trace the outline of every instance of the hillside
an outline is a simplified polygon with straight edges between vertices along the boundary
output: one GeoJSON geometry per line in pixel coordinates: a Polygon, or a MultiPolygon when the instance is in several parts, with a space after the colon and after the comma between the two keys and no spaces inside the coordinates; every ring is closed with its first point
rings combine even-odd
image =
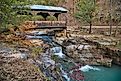
{"type": "MultiPolygon", "coordinates": [[[[110,3],[110,0],[96,0],[96,3],[98,8],[97,9],[97,13],[95,17],[95,20],[93,21],[93,25],[109,25],[108,17],[110,9],[111,7],[112,21],[112,25],[116,25],[115,20],[114,22],[114,17],[113,17],[115,14],[120,15],[120,12],[121,8],[120,10],[121,2],[120,0],[112,0],[110,3]]],[[[74,13],[76,13],[76,3],[79,1],[77,0],[66,0],[65,3],[60,3],[59,6],[62,6],[68,9],[69,11],[67,15],[68,25],[71,26],[79,26],[80,25],[78,21],[78,19],[77,21],[74,17],[74,13]]]]}

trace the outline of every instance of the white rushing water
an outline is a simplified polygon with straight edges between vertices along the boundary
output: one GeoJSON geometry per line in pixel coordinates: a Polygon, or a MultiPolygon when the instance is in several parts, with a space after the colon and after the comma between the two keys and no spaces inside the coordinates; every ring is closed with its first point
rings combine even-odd
{"type": "MultiPolygon", "coordinates": [[[[82,67],[78,69],[84,72],[87,72],[91,70],[98,71],[100,71],[100,69],[98,68],[87,65],[84,66],[82,66],[82,67]]],[[[65,70],[61,69],[63,68],[61,64],[61,66],[60,69],[62,73],[62,76],[67,80],[65,81],[70,81],[71,80],[67,73],[63,71],[65,70]]],[[[69,72],[70,73],[74,72],[73,71],[73,70],[69,72]]]]}
{"type": "Polygon", "coordinates": [[[51,49],[51,53],[52,51],[54,54],[55,55],[60,56],[58,57],[63,58],[65,56],[62,52],[62,47],[55,47],[51,49]]]}
{"type": "Polygon", "coordinates": [[[26,38],[29,39],[39,39],[43,37],[41,36],[32,36],[26,35],[26,38]]]}
{"type": "Polygon", "coordinates": [[[98,68],[87,65],[84,66],[82,66],[82,67],[78,69],[84,72],[87,72],[91,70],[98,71],[100,71],[100,69],[98,68]]]}
{"type": "Polygon", "coordinates": [[[38,34],[36,35],[46,34],[46,32],[44,31],[31,31],[31,34],[38,34]]]}
{"type": "Polygon", "coordinates": [[[70,78],[69,78],[67,73],[63,71],[65,70],[62,69],[62,65],[60,65],[60,69],[62,73],[62,76],[67,80],[65,81],[70,81],[70,78]]]}

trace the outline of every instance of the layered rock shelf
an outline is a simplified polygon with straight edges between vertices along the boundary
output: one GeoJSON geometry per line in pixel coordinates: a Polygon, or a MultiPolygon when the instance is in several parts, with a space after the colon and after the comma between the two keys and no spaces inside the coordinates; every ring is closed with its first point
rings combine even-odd
{"type": "Polygon", "coordinates": [[[117,39],[112,37],[108,37],[101,35],[73,35],[72,33],[72,37],[80,37],[81,38],[90,44],[91,44],[95,45],[98,50],[99,48],[101,52],[101,56],[102,54],[105,58],[109,58],[113,60],[111,61],[116,64],[121,65],[121,49],[116,46],[119,45],[120,41],[120,39],[117,39]]]}
{"type": "Polygon", "coordinates": [[[78,38],[64,39],[66,40],[59,38],[57,38],[58,42],[61,43],[62,43],[62,44],[66,49],[65,48],[66,52],[67,55],[75,60],[75,62],[79,62],[84,64],[93,65],[102,65],[106,66],[111,67],[112,63],[112,59],[108,57],[104,57],[100,49],[97,49],[97,46],[87,43],[84,39],[78,38]],[[62,42],[63,40],[63,44],[62,42]]]}

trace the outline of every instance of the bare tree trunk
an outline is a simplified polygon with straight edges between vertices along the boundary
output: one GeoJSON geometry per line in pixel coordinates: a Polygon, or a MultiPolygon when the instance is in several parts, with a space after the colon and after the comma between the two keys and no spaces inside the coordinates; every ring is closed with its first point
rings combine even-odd
{"type": "Polygon", "coordinates": [[[116,25],[116,27],[114,37],[117,35],[118,26],[118,22],[116,25]]]}
{"type": "Polygon", "coordinates": [[[92,32],[92,23],[90,22],[89,34],[93,33],[92,32]]]}
{"type": "Polygon", "coordinates": [[[109,33],[110,31],[110,37],[112,34],[112,24],[110,19],[110,29],[109,33]]]}
{"type": "Polygon", "coordinates": [[[109,30],[110,34],[111,37],[112,33],[112,0],[110,0],[110,3],[109,8],[110,6],[109,10],[109,14],[110,20],[109,19],[110,27],[110,32],[109,30]]]}

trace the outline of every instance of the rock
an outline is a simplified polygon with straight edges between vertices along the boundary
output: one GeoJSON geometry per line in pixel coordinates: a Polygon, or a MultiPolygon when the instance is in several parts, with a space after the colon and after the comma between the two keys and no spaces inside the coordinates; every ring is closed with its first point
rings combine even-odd
{"type": "Polygon", "coordinates": [[[73,44],[66,46],[67,55],[71,57],[77,62],[83,62],[84,64],[93,65],[104,65],[110,67],[111,67],[112,63],[112,59],[106,58],[101,55],[101,51],[100,50],[95,47],[97,46],[89,45],[88,43],[84,43],[80,44],[76,43],[79,45],[73,45],[73,44]]]}
{"type": "Polygon", "coordinates": [[[34,40],[30,40],[31,43],[35,45],[41,46],[45,43],[41,40],[37,39],[32,39],[34,40]]]}
{"type": "Polygon", "coordinates": [[[64,40],[68,39],[65,37],[56,37],[57,42],[60,44],[62,44],[64,40]]]}
{"type": "Polygon", "coordinates": [[[71,46],[67,46],[66,49],[68,52],[76,50],[77,46],[75,45],[69,45],[71,46]]]}
{"type": "Polygon", "coordinates": [[[121,54],[120,49],[118,49],[114,47],[113,48],[111,47],[104,47],[104,46],[100,49],[103,51],[103,55],[107,57],[110,57],[113,61],[112,62],[118,65],[121,65],[121,54]]]}
{"type": "Polygon", "coordinates": [[[121,65],[121,57],[117,56],[112,56],[111,58],[113,59],[113,63],[118,64],[116,65],[121,65]]]}
{"type": "Polygon", "coordinates": [[[91,45],[84,45],[83,49],[88,49],[92,47],[91,45]]]}
{"type": "Polygon", "coordinates": [[[99,42],[101,41],[97,42],[101,45],[108,46],[115,46],[116,44],[116,42],[99,42]]]}
{"type": "Polygon", "coordinates": [[[21,41],[23,45],[24,46],[33,46],[33,44],[28,40],[23,40],[21,41]]]}
{"type": "Polygon", "coordinates": [[[112,66],[112,59],[106,58],[105,57],[102,61],[102,65],[110,67],[112,66]]]}
{"type": "Polygon", "coordinates": [[[13,54],[4,56],[4,57],[11,58],[23,59],[27,59],[28,55],[27,57],[27,54],[19,53],[15,54],[13,54]]]}
{"type": "Polygon", "coordinates": [[[17,49],[21,52],[29,52],[29,49],[25,48],[19,48],[17,49]]]}
{"type": "Polygon", "coordinates": [[[84,49],[84,45],[79,45],[78,48],[80,50],[84,49]]]}
{"type": "Polygon", "coordinates": [[[46,68],[51,67],[49,66],[54,66],[55,65],[55,61],[51,59],[51,58],[47,56],[44,56],[40,59],[42,59],[42,61],[46,68]]]}

